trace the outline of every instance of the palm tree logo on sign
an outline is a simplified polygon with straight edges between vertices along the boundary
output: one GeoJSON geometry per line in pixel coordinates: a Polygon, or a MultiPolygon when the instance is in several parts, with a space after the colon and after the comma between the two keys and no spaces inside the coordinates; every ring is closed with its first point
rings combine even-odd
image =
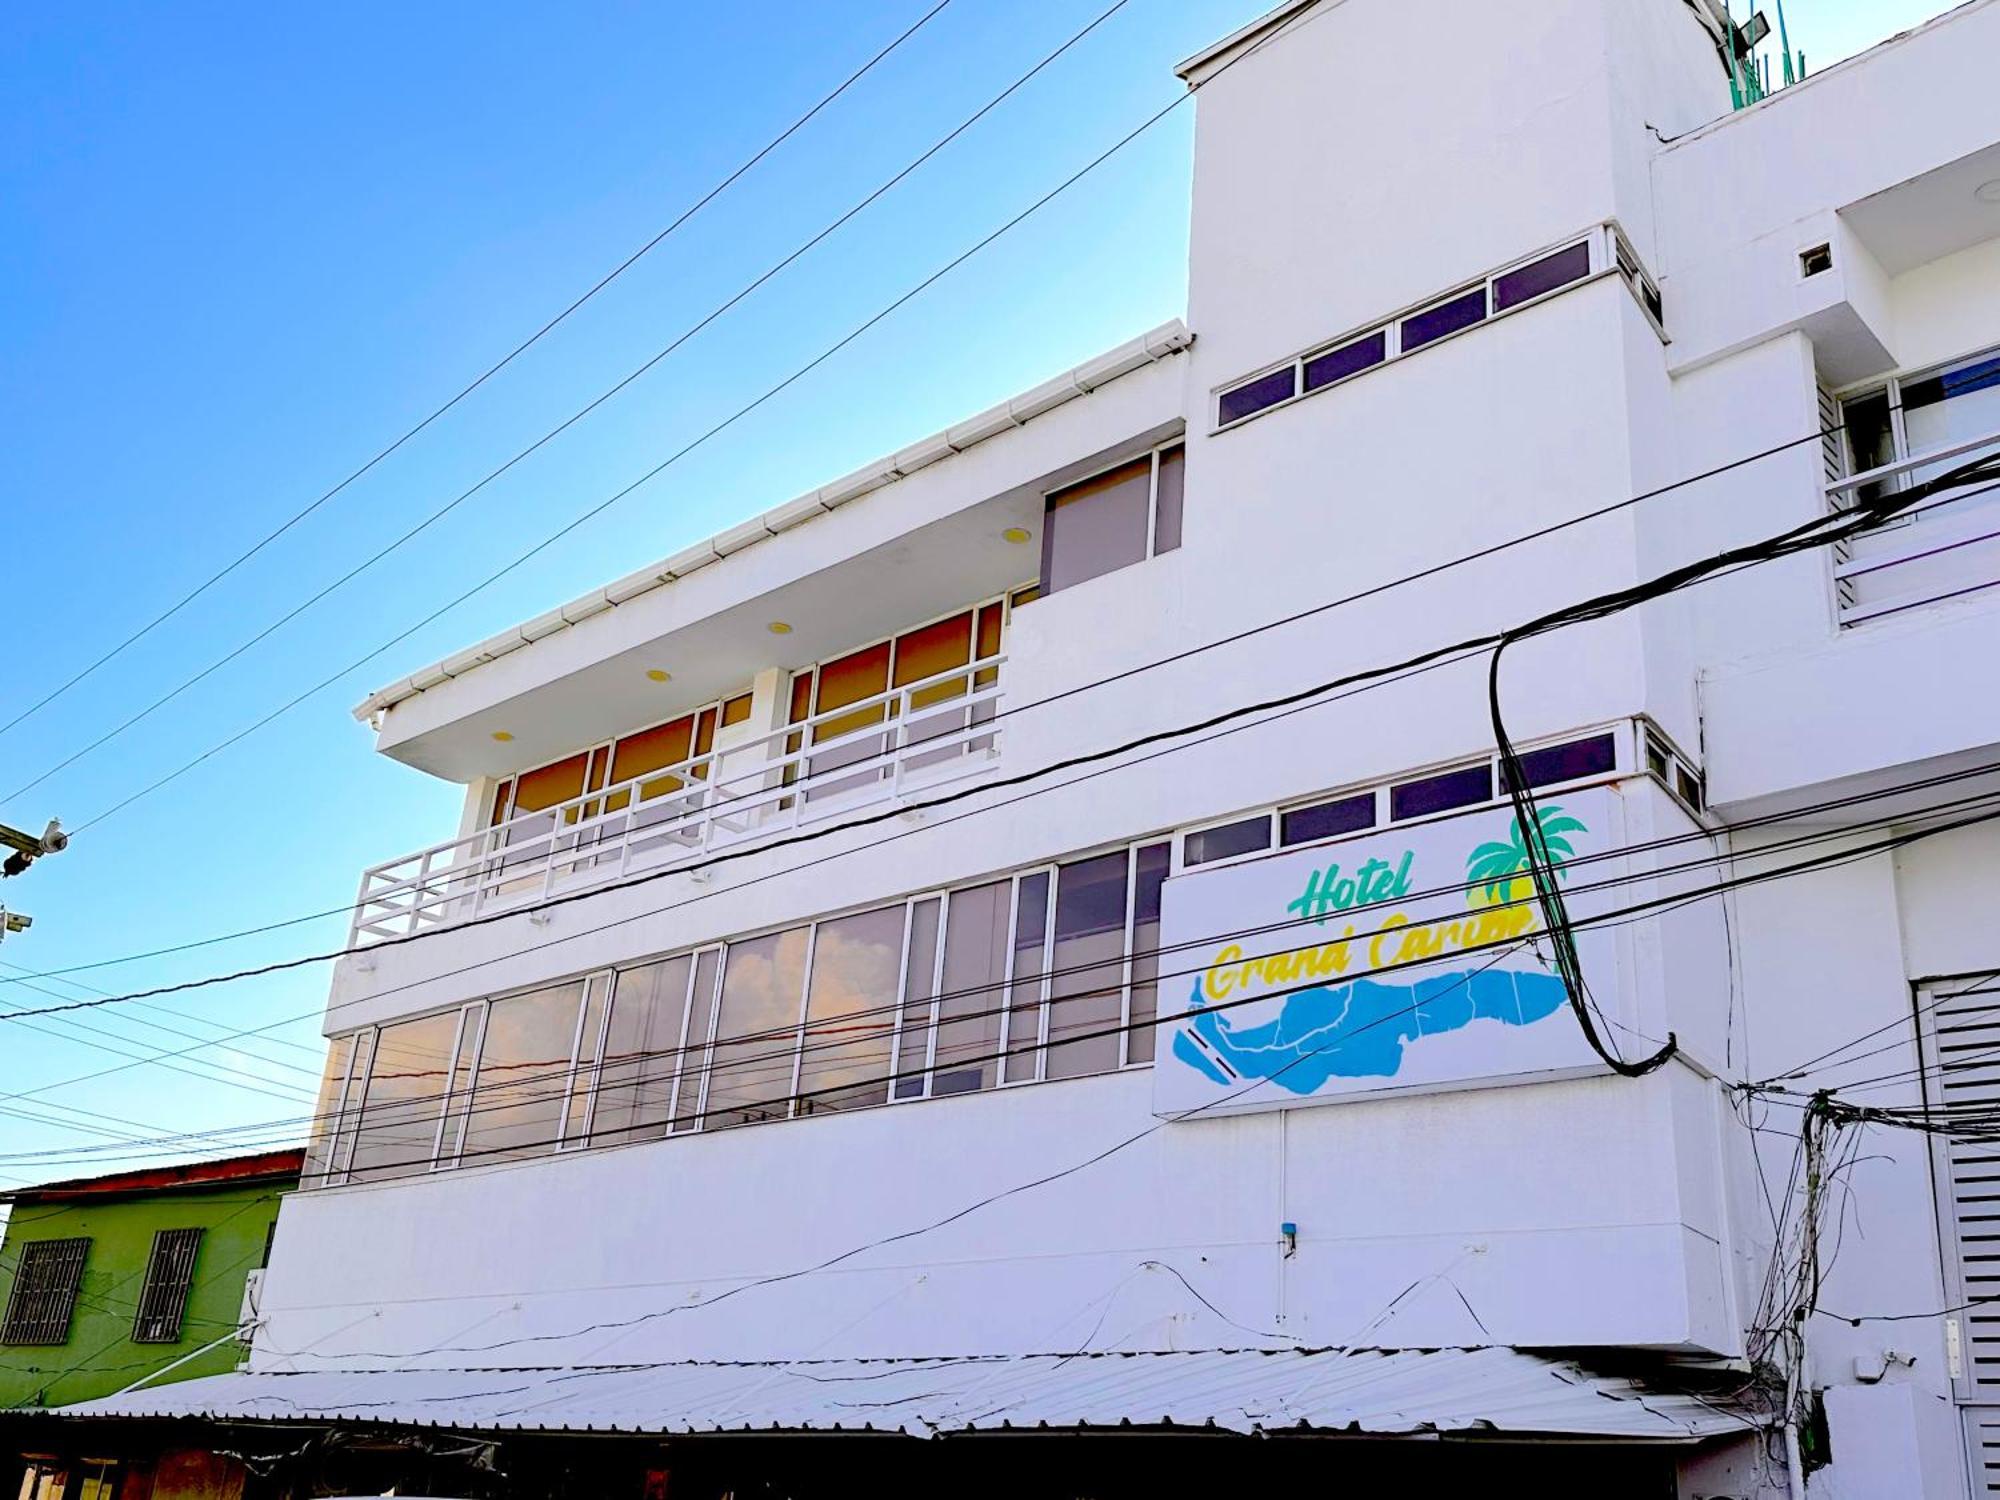
{"type": "Polygon", "coordinates": [[[1540,923],[1532,882],[1529,838],[1562,880],[1575,853],[1573,836],[1590,832],[1582,820],[1553,805],[1536,810],[1531,834],[1514,817],[1504,837],[1478,844],[1465,858],[1465,917],[1413,918],[1393,910],[1364,920],[1364,936],[1291,949],[1268,957],[1244,960],[1240,948],[1224,948],[1194,982],[1186,1019],[1173,1038],[1174,1056],[1218,1085],[1233,1087],[1262,1079],[1298,1096],[1314,1095],[1340,1080],[1398,1077],[1410,1042],[1463,1029],[1478,1019],[1526,1028],[1563,1010],[1569,997],[1560,978],[1540,967],[1506,967],[1520,957],[1494,944],[1530,934],[1540,923]],[[1272,996],[1281,1008],[1238,1023],[1236,1010],[1211,1008],[1267,987],[1278,991],[1318,975],[1336,976],[1348,967],[1368,968],[1378,976],[1317,985],[1272,996]],[[1424,971],[1403,984],[1384,972],[1405,963],[1424,971]]]}

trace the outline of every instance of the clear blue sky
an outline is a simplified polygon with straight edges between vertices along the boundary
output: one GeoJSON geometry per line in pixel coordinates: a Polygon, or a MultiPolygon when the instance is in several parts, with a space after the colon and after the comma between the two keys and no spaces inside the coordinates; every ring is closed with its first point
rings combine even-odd
{"type": "MultiPolygon", "coordinates": [[[[0,543],[11,587],[0,629],[0,723],[94,657],[376,450],[564,305],[917,16],[930,0],[722,7],[429,3],[425,5],[8,7],[0,28],[0,543]]],[[[1066,368],[1183,310],[1190,112],[1179,113],[1066,197],[736,428],[502,583],[0,890],[36,927],[0,946],[0,981],[342,906],[364,866],[451,833],[459,791],[377,757],[347,708],[371,688],[1066,368]]],[[[1178,91],[1171,64],[1263,10],[1269,0],[1132,0],[1125,10],[903,186],[584,423],[401,552],[111,744],[4,806],[0,821],[78,825],[386,639],[777,380],[1096,154],[1178,91]]],[[[0,740],[0,795],[35,777],[339,573],[573,410],[893,171],[1101,9],[1104,0],[956,0],[910,44],[490,387],[140,645],[0,740]]],[[[86,1131],[196,1130],[302,1114],[320,1052],[316,1021],[301,1020],[244,1053],[194,1054],[239,1070],[234,1086],[144,1066],[0,1106],[0,1184],[118,1165],[18,1158],[102,1141],[86,1131]]],[[[122,1065],[126,1056],[319,1009],[324,967],[167,1000],[185,1015],[123,1007],[0,1027],[0,1096],[122,1065]]],[[[1795,42],[1825,65],[1943,8],[1942,0],[1797,0],[1787,10],[1795,42]]],[[[346,924],[331,918],[230,945],[78,975],[103,990],[164,983],[340,943],[346,924]]],[[[49,1002],[24,984],[0,982],[0,1010],[49,1002]]]]}

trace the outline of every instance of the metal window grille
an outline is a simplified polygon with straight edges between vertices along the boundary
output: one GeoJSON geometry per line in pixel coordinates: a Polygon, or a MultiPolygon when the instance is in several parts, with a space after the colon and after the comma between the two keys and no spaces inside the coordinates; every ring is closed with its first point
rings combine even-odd
{"type": "Polygon", "coordinates": [[[21,1247],[17,1272],[8,1301],[4,1324],[0,1329],[0,1343],[15,1345],[60,1345],[67,1340],[84,1264],[92,1240],[86,1237],[30,1242],[21,1247]]]}
{"type": "Polygon", "coordinates": [[[174,1343],[180,1338],[196,1257],[203,1233],[201,1228],[165,1229],[155,1234],[133,1325],[132,1340],[138,1343],[174,1343]]]}

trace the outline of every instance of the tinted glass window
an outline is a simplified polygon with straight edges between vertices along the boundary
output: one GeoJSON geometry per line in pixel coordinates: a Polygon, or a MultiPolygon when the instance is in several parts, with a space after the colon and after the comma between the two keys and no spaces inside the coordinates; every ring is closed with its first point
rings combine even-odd
{"type": "Polygon", "coordinates": [[[1122,1021],[1128,854],[1122,851],[1066,864],[1058,870],[1046,1077],[1053,1079],[1110,1071],[1121,1065],[1119,1025],[1122,1021]]]}
{"type": "Polygon", "coordinates": [[[1050,878],[1045,871],[1021,877],[1017,888],[1013,956],[1013,975],[1010,990],[1003,1079],[1009,1082],[1029,1080],[1038,1076],[1036,1044],[1040,1040],[1046,964],[1050,878]]]}
{"type": "Polygon", "coordinates": [[[1176,446],[1160,453],[1157,481],[1155,525],[1153,550],[1155,555],[1177,549],[1181,545],[1185,468],[1185,449],[1176,446]]]}
{"type": "Polygon", "coordinates": [[[1152,463],[1150,455],[1047,497],[1040,592],[1049,594],[1145,559],[1151,498],[1152,463]]]}
{"type": "Polygon", "coordinates": [[[1606,734],[1587,739],[1530,751],[1519,756],[1527,787],[1534,787],[1606,773],[1615,769],[1616,759],[1615,738],[1606,734]]]}
{"type": "Polygon", "coordinates": [[[1011,882],[1001,881],[951,893],[948,901],[940,1017],[936,1039],[931,1093],[940,1095],[972,1091],[994,1085],[999,1044],[999,1011],[1005,968],[1011,882]]]}
{"type": "Polygon", "coordinates": [[[1170,867],[1170,846],[1165,842],[1142,848],[1137,852],[1133,912],[1130,1019],[1132,1027],[1126,1038],[1126,1057],[1129,1062],[1146,1062],[1154,1058],[1155,1030],[1151,1024],[1157,1013],[1157,994],[1161,960],[1158,950],[1160,939],[1161,891],[1170,867]]]}
{"type": "Polygon", "coordinates": [[[441,1014],[381,1027],[371,1074],[364,1088],[351,1160],[355,1180],[402,1175],[428,1168],[434,1148],[459,1012],[441,1014]]]}
{"type": "Polygon", "coordinates": [[[1222,394],[1219,404],[1219,422],[1226,424],[1265,409],[1294,395],[1295,368],[1288,367],[1255,379],[1222,394]]]}
{"type": "Polygon", "coordinates": [[[804,927],[728,945],[705,1106],[705,1127],[756,1123],[787,1116],[803,989],[807,931],[804,927]]]}
{"type": "Polygon", "coordinates": [[[1381,330],[1307,360],[1304,366],[1304,388],[1308,391],[1320,388],[1366,368],[1382,363],[1387,355],[1387,330],[1381,330]]]}
{"type": "Polygon", "coordinates": [[[1400,784],[1391,789],[1391,815],[1393,819],[1402,820],[1490,801],[1493,795],[1493,779],[1490,764],[1480,764],[1400,784]]]}
{"type": "Polygon", "coordinates": [[[1493,303],[1495,311],[1503,310],[1585,277],[1590,273],[1590,249],[1587,241],[1555,252],[1496,278],[1493,287],[1493,303]]]}
{"type": "Polygon", "coordinates": [[[693,959],[688,954],[618,974],[603,1051],[593,1126],[593,1140],[616,1144],[665,1134],[672,1111],[674,1081],[680,1070],[680,1055],[693,959]]]}
{"type": "Polygon", "coordinates": [[[1280,842],[1286,846],[1327,838],[1374,826],[1377,801],[1373,793],[1364,793],[1283,812],[1280,818],[1280,842]]]}
{"type": "Polygon", "coordinates": [[[1406,352],[1481,321],[1486,315],[1486,288],[1482,286],[1405,318],[1401,325],[1401,347],[1406,352]]]}
{"type": "Polygon", "coordinates": [[[504,1157],[530,1155],[555,1148],[564,1104],[584,985],[576,982],[490,1003],[464,1133],[464,1160],[475,1165],[504,1157]]]}
{"type": "Polygon", "coordinates": [[[905,908],[899,905],[818,923],[812,948],[806,1023],[798,1086],[800,1115],[886,1103],[890,1053],[902,960],[905,908]]]}
{"type": "Polygon", "coordinates": [[[1184,841],[1184,864],[1194,865],[1270,848],[1270,819],[1266,814],[1189,834],[1184,841]]]}

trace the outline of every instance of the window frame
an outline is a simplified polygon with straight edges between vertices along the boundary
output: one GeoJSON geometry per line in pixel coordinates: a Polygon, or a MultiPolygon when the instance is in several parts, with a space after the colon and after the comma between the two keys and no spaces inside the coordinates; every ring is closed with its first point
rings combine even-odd
{"type": "Polygon", "coordinates": [[[60,1347],[69,1343],[83,1278],[94,1241],[92,1236],[62,1236],[21,1242],[4,1314],[0,1316],[0,1347],[60,1347]],[[43,1260],[56,1260],[55,1271],[67,1277],[67,1285],[43,1285],[30,1283],[31,1258],[38,1271],[43,1260]]]}
{"type": "Polygon", "coordinates": [[[1477,277],[1459,281],[1450,288],[1306,346],[1292,356],[1222,382],[1210,390],[1210,435],[1227,431],[1363,376],[1613,274],[1623,279],[1662,342],[1670,342],[1664,324],[1664,305],[1657,286],[1616,221],[1608,220],[1548,243],[1477,277]],[[1507,276],[1580,245],[1589,247],[1589,269],[1581,276],[1502,307],[1497,306],[1495,284],[1507,276]],[[1405,348],[1402,329],[1406,322],[1484,288],[1484,312],[1478,320],[1405,348]],[[1306,384],[1306,367],[1317,359],[1378,335],[1384,339],[1383,357],[1314,387],[1306,384]],[[1291,394],[1231,419],[1222,415],[1222,400],[1227,396],[1290,368],[1291,394]]]}
{"type": "MultiPolygon", "coordinates": [[[[1495,796],[1479,803],[1400,819],[1391,818],[1391,794],[1394,788],[1479,764],[1479,756],[1462,756],[1407,770],[1383,780],[1350,783],[1176,829],[1172,837],[1173,853],[1170,876],[1225,867],[1396,828],[1411,828],[1507,804],[1503,770],[1497,751],[1486,756],[1495,796]],[[1369,827],[1320,838],[1283,843],[1283,820],[1286,813],[1365,795],[1375,797],[1375,819],[1369,827]],[[1188,864],[1184,856],[1188,836],[1268,816],[1272,840],[1262,849],[1188,864]]],[[[1602,722],[1572,731],[1534,738],[1517,747],[1523,755],[1611,735],[1615,745],[1612,769],[1534,786],[1536,795],[1596,785],[1645,774],[1704,822],[1707,816],[1673,785],[1676,772],[1692,777],[1698,786],[1705,785],[1699,770],[1649,718],[1602,722]],[[1670,750],[1666,776],[1649,770],[1641,752],[1649,737],[1670,750]]]]}
{"type": "Polygon", "coordinates": [[[182,1342],[189,1303],[195,1282],[195,1272],[206,1231],[202,1225],[157,1230],[154,1235],[135,1307],[130,1341],[137,1344],[168,1345],[182,1342]]]}
{"type": "Polygon", "coordinates": [[[1179,550],[1185,543],[1186,433],[1180,433],[1041,491],[1042,557],[1036,577],[1029,586],[1035,588],[1035,602],[1156,559],[1164,554],[1158,550],[1161,474],[1164,455],[1177,449],[1182,450],[1182,540],[1167,551],[1179,550]],[[1051,524],[1056,498],[1140,461],[1143,457],[1149,464],[1146,509],[1146,538],[1142,557],[1081,579],[1060,589],[1049,588],[1051,524]]]}
{"type": "MultiPolygon", "coordinates": [[[[1900,369],[1883,376],[1876,376],[1830,392],[1838,407],[1841,426],[1840,451],[1845,478],[1868,471],[1856,467],[1847,413],[1849,404],[1881,395],[1886,398],[1894,453],[1891,464],[1905,464],[1922,461],[1927,454],[1912,451],[1906,423],[1903,386],[1937,376],[1951,369],[1985,359],[2000,359],[2000,343],[1968,350],[1949,358],[1900,369]]],[[[1891,475],[1886,482],[1898,490],[1907,487],[1908,474],[1891,475]]]]}

